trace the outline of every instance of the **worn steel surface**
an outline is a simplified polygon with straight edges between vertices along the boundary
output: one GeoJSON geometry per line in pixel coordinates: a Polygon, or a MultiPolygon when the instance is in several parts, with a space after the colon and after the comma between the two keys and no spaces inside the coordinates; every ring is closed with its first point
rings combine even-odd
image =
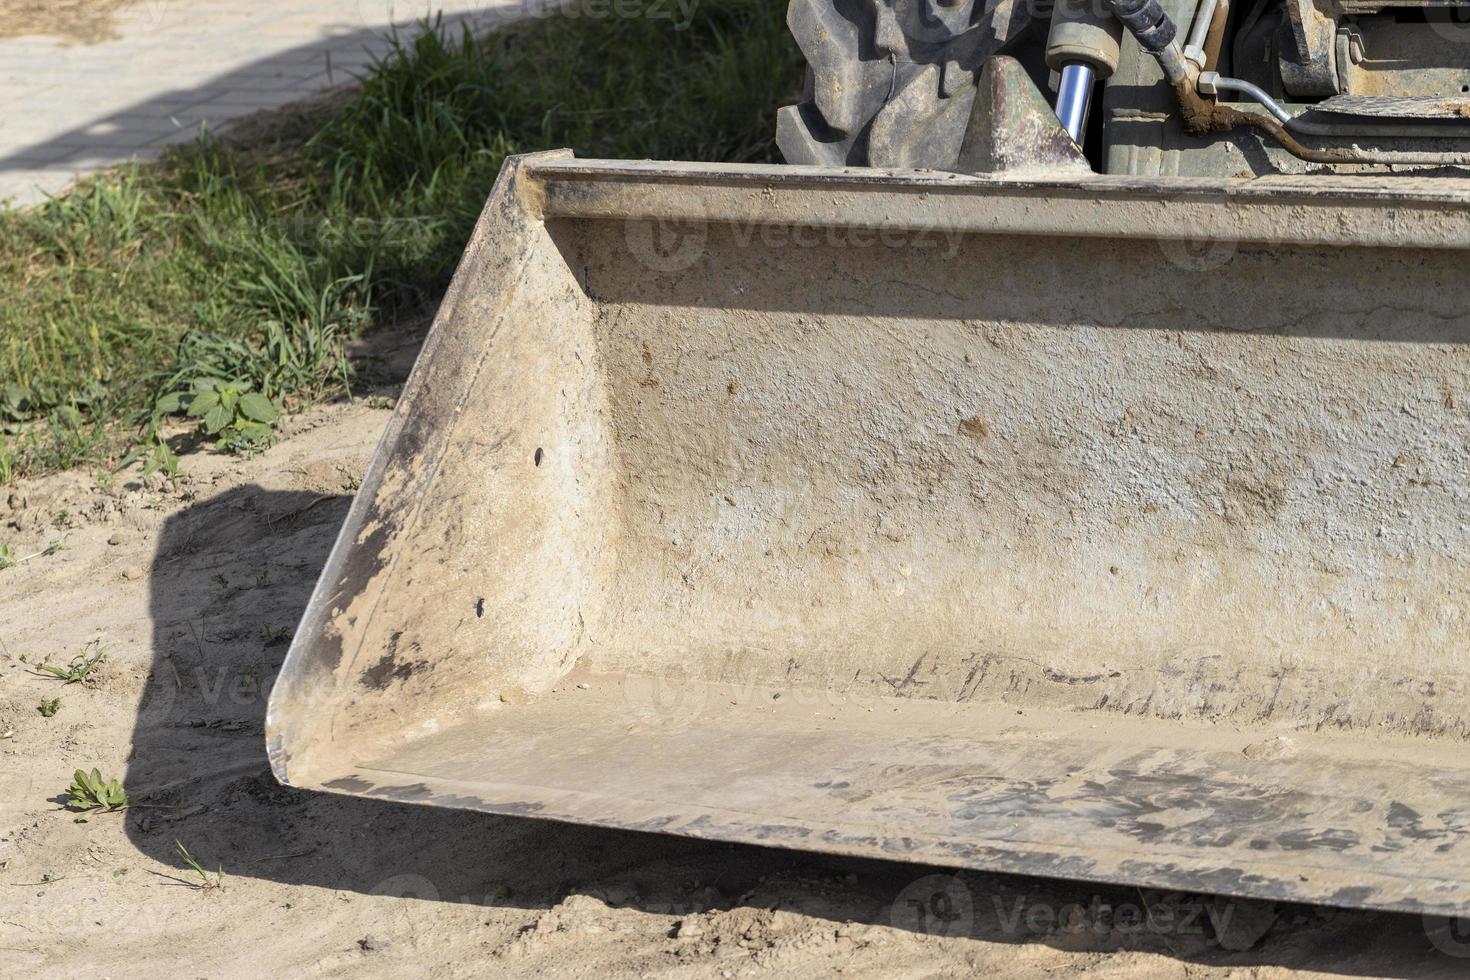
{"type": "Polygon", "coordinates": [[[1458,855],[1470,833],[1470,772],[1443,748],[1415,761],[1346,753],[1330,739],[1300,737],[1292,744],[1127,717],[1081,723],[1077,715],[883,698],[841,704],[780,687],[678,684],[643,676],[587,676],[538,702],[413,744],[325,782],[325,789],[404,801],[849,854],[1144,886],[1417,911],[1464,909],[1470,894],[1458,855]]]}
{"type": "Polygon", "coordinates": [[[1397,96],[1340,95],[1323,100],[1314,107],[1316,111],[1371,118],[1406,119],[1434,119],[1463,120],[1470,119],[1470,99],[1461,97],[1397,96]]]}
{"type": "Polygon", "coordinates": [[[963,145],[954,169],[962,173],[1016,173],[1053,171],[1091,173],[1091,168],[1082,152],[1059,122],[1057,115],[1018,62],[1008,56],[995,56],[988,61],[980,77],[976,98],[963,145]]]}
{"type": "Polygon", "coordinates": [[[1470,582],[1460,558],[1470,541],[1470,335],[1462,267],[1470,240],[1470,189],[1464,181],[1373,178],[1165,181],[1074,176],[1038,178],[582,161],[556,154],[512,160],[498,183],[315,594],[272,697],[267,734],[276,775],[294,785],[610,825],[1027,872],[1369,907],[1453,911],[1470,898],[1464,743],[1470,732],[1470,582]]]}

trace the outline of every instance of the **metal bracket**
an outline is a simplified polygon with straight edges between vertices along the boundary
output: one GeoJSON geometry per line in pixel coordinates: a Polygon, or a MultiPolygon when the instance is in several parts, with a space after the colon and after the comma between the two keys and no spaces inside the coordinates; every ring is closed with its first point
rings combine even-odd
{"type": "Polygon", "coordinates": [[[1285,0],[1284,5],[1287,15],[1281,31],[1279,67],[1285,91],[1294,96],[1327,96],[1338,94],[1340,85],[1337,61],[1337,20],[1331,13],[1323,10],[1312,0],[1285,0]]]}

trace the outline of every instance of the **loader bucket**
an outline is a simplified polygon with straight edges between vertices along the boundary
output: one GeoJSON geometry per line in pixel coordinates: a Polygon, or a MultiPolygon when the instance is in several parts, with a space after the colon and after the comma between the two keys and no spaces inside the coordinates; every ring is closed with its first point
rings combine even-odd
{"type": "Polygon", "coordinates": [[[1470,902],[1470,447],[1470,180],[1324,176],[1235,180],[964,176],[944,173],[587,161],[555,153],[510,159],[494,190],[301,624],[270,703],[267,741],[276,776],[294,786],[431,805],[851,855],[1260,898],[1451,915],[1470,902]]]}

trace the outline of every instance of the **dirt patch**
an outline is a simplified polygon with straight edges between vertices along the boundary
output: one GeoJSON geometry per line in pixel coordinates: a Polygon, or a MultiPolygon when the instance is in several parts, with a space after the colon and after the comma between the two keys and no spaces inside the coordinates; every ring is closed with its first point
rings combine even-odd
{"type": "Polygon", "coordinates": [[[63,537],[61,549],[0,573],[0,939],[8,974],[117,977],[273,975],[637,977],[858,976],[1172,977],[1451,976],[1465,962],[1439,953],[1419,918],[1214,900],[1203,897],[854,860],[418,807],[284,789],[269,774],[263,741],[264,700],[388,411],[360,402],[323,407],[288,421],[288,439],[252,460],[192,455],[176,479],[125,474],[105,490],[77,472],[26,483],[0,496],[0,540],[26,556],[63,537]],[[57,803],[75,768],[94,767],[123,779],[135,807],[78,821],[57,803]],[[64,662],[95,639],[107,653],[106,666],[77,685],[35,673],[35,661],[64,662]],[[178,855],[177,840],[225,883],[207,890],[178,855]],[[49,718],[38,707],[54,697],[62,704],[49,718]]]}
{"type": "Polygon", "coordinates": [[[73,42],[95,43],[117,37],[114,16],[118,10],[135,5],[143,0],[0,0],[0,37],[47,35],[59,36],[73,42]]]}

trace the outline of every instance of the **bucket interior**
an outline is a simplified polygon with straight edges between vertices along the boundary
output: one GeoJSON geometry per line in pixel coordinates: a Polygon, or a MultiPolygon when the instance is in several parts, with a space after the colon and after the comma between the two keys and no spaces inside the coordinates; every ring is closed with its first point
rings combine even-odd
{"type": "Polygon", "coordinates": [[[271,709],[276,770],[293,783],[446,805],[963,865],[1388,908],[1444,907],[1469,898],[1466,733],[1470,520],[1470,328],[1460,250],[1094,237],[761,221],[666,222],[528,214],[505,189],[491,202],[304,623],[271,709]]]}

